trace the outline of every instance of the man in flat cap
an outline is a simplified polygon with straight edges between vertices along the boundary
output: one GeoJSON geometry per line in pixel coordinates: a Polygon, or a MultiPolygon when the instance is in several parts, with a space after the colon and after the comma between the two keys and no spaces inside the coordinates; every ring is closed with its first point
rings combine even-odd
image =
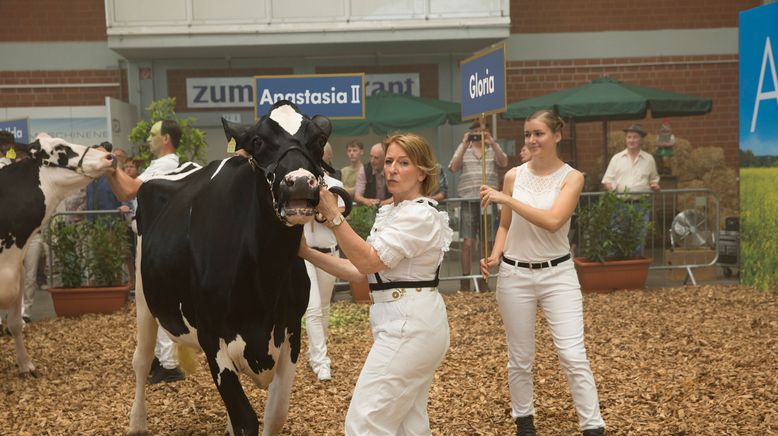
{"type": "Polygon", "coordinates": [[[659,177],[654,157],[641,149],[643,139],[647,134],[640,124],[633,124],[623,130],[626,134],[626,149],[613,156],[602,179],[602,183],[607,191],[614,191],[618,193],[629,192],[646,192],[650,190],[659,191],[659,177]]]}
{"type": "Polygon", "coordinates": [[[10,164],[23,156],[19,155],[24,153],[17,147],[22,144],[17,143],[13,133],[4,130],[0,130],[0,168],[10,164]]]}

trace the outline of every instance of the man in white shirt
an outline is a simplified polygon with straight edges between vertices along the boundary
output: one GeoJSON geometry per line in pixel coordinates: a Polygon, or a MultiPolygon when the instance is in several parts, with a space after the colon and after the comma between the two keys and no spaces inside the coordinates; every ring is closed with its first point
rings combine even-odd
{"type": "Polygon", "coordinates": [[[602,179],[602,183],[607,191],[615,191],[619,193],[627,192],[645,192],[650,190],[659,191],[659,177],[654,157],[641,149],[643,139],[647,134],[640,124],[634,124],[623,130],[626,134],[626,149],[613,156],[602,179]]]}
{"type": "MultiPolygon", "coordinates": [[[[626,137],[626,149],[613,156],[603,177],[602,182],[606,190],[619,193],[630,192],[637,192],[660,191],[659,178],[654,157],[641,149],[643,139],[647,134],[640,124],[633,124],[624,130],[626,137]]],[[[637,211],[642,214],[645,221],[650,220],[650,209],[641,210],[642,204],[639,196],[629,196],[625,201],[633,204],[637,211]]],[[[640,242],[635,250],[635,255],[643,255],[643,242],[640,242]]],[[[646,238],[643,234],[640,241],[646,238]]]]}
{"type": "MultiPolygon", "coordinates": [[[[157,158],[152,160],[148,168],[135,179],[119,168],[107,177],[114,193],[120,201],[125,201],[135,198],[141,185],[155,176],[174,170],[179,164],[179,158],[176,153],[182,134],[181,129],[176,120],[166,120],[156,122],[151,129],[147,139],[151,151],[157,158]]],[[[151,385],[162,381],[171,382],[184,379],[184,374],[178,367],[178,362],[174,352],[173,342],[163,330],[159,329],[157,335],[157,343],[155,349],[155,359],[152,365],[149,381],[151,385]]]]}

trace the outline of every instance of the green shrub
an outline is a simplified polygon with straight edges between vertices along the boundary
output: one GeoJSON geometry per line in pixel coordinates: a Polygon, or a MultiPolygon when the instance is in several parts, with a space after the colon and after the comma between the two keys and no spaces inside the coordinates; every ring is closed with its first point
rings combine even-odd
{"type": "Polygon", "coordinates": [[[177,119],[175,112],[176,99],[171,97],[153,101],[147,109],[149,113],[149,120],[141,120],[133,128],[129,136],[130,142],[139,146],[137,152],[133,153],[134,158],[143,162],[146,167],[154,157],[148,146],[147,140],[150,130],[154,123],[167,119],[176,119],[181,128],[182,134],[176,153],[182,162],[192,161],[203,163],[206,158],[206,152],[208,145],[206,141],[204,132],[191,126],[196,119],[192,116],[182,119],[177,119]]]}
{"type": "Polygon", "coordinates": [[[584,258],[590,261],[601,262],[608,260],[619,260],[636,258],[636,247],[645,244],[646,236],[651,230],[652,224],[643,218],[649,209],[649,205],[647,196],[642,196],[638,207],[625,202],[625,197],[611,192],[606,192],[596,201],[588,207],[583,209],[579,218],[581,229],[581,253],[584,258]]]}
{"type": "Polygon", "coordinates": [[[368,237],[372,228],[377,212],[377,208],[361,205],[353,208],[347,219],[347,220],[352,228],[358,235],[364,239],[368,237]]]}
{"type": "Polygon", "coordinates": [[[67,288],[81,287],[86,285],[99,286],[114,286],[123,284],[124,274],[123,267],[130,248],[127,232],[127,224],[124,220],[114,216],[98,216],[93,221],[83,220],[76,222],[69,222],[61,219],[52,224],[50,232],[52,259],[55,272],[59,273],[62,287],[67,288]]]}

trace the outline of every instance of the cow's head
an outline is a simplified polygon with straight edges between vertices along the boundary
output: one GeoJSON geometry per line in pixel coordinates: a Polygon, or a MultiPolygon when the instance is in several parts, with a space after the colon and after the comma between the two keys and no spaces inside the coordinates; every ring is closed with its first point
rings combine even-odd
{"type": "Polygon", "coordinates": [[[45,133],[41,133],[36,137],[35,141],[22,148],[29,156],[43,166],[70,170],[91,178],[96,178],[107,174],[115,170],[117,163],[113,155],[101,149],[67,142],[63,139],[51,137],[45,133]]]}
{"type": "Polygon", "coordinates": [[[331,132],[330,120],[322,116],[308,117],[300,112],[294,104],[284,100],[276,103],[265,116],[253,126],[242,126],[222,120],[228,141],[235,140],[236,150],[244,149],[251,157],[248,161],[265,175],[270,185],[276,214],[281,221],[288,225],[304,224],[312,220],[319,201],[319,187],[323,180],[323,168],[332,169],[322,160],[323,148],[331,132]]]}

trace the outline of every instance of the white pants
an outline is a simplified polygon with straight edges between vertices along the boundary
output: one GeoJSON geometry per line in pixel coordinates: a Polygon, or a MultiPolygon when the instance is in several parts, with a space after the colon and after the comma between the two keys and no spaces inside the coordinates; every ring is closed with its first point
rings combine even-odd
{"type": "Polygon", "coordinates": [[[167,333],[162,327],[158,327],[156,344],[155,347],[155,355],[160,362],[161,366],[167,369],[175,369],[178,365],[178,361],[176,356],[174,343],[167,333]]]}
{"type": "Polygon", "coordinates": [[[605,427],[600,412],[598,397],[594,379],[585,351],[582,297],[573,261],[566,261],[556,266],[542,269],[531,269],[511,266],[501,261],[496,296],[506,330],[508,351],[508,377],[512,403],[511,416],[515,418],[534,414],[532,373],[535,350],[535,331],[536,309],[539,304],[545,316],[562,367],[569,383],[581,430],[605,427]]]}
{"type": "MultiPolygon", "coordinates": [[[[309,361],[312,369],[316,372],[322,367],[329,367],[331,362],[327,354],[327,346],[326,341],[330,308],[330,302],[336,277],[315,267],[310,262],[305,261],[306,269],[311,282],[308,305],[305,315],[305,322],[309,343],[309,361]]],[[[339,257],[339,252],[335,251],[331,256],[339,257]]]]}
{"type": "Polygon", "coordinates": [[[29,317],[31,312],[31,308],[33,304],[35,293],[38,289],[37,280],[38,267],[40,258],[43,248],[43,241],[40,233],[36,233],[29,238],[28,250],[23,261],[24,279],[22,299],[22,317],[29,317]]]}
{"type": "Polygon", "coordinates": [[[354,436],[409,435],[430,435],[427,405],[429,390],[436,369],[442,360],[449,346],[449,328],[444,301],[438,292],[425,289],[420,292],[407,287],[405,296],[399,300],[373,304],[370,309],[370,316],[374,342],[363,367],[353,393],[345,423],[345,434],[354,436]]]}

